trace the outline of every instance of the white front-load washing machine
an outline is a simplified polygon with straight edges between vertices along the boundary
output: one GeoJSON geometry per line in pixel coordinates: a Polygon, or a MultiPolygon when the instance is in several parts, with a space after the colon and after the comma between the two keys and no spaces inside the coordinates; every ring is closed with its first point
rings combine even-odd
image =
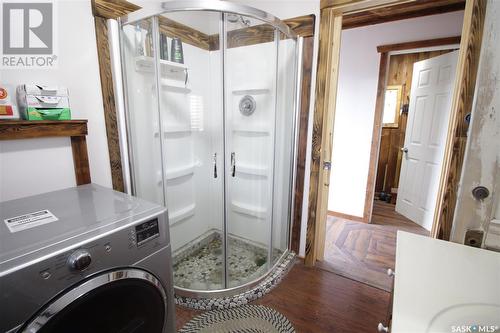
{"type": "Polygon", "coordinates": [[[0,203],[0,332],[101,333],[175,333],[174,307],[170,245],[167,215],[164,207],[96,185],[92,184],[0,203]]]}

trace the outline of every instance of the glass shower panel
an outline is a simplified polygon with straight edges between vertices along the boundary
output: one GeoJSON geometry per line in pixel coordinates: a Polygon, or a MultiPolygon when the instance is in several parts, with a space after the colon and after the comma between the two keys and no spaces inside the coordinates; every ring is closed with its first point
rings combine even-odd
{"type": "Polygon", "coordinates": [[[270,248],[272,235],[274,154],[275,127],[276,63],[277,52],[276,31],[273,27],[258,20],[240,15],[225,14],[225,53],[224,57],[225,87],[225,109],[226,191],[227,265],[227,287],[235,287],[259,278],[269,270],[270,248]]]}
{"type": "Polygon", "coordinates": [[[123,26],[121,34],[122,56],[124,75],[126,82],[127,118],[130,161],[132,165],[132,183],[134,195],[164,205],[164,194],[162,173],[163,168],[161,155],[160,124],[157,99],[157,83],[155,73],[153,37],[153,19],[146,19],[139,22],[123,26]]]}
{"type": "Polygon", "coordinates": [[[295,137],[296,109],[295,111],[296,91],[297,40],[288,38],[284,34],[280,34],[280,38],[278,44],[278,61],[276,113],[276,126],[274,168],[280,171],[275,173],[274,180],[274,199],[273,222],[272,259],[274,264],[288,248],[290,236],[290,224],[292,212],[292,196],[294,192],[293,185],[294,161],[295,147],[294,143],[295,137]]]}
{"type": "Polygon", "coordinates": [[[223,157],[222,58],[220,50],[210,49],[209,39],[218,46],[221,26],[221,14],[217,12],[203,11],[191,11],[189,12],[173,12],[159,16],[159,53],[161,73],[159,94],[165,176],[166,198],[168,209],[174,268],[174,283],[178,287],[196,290],[211,290],[225,288],[224,260],[223,195],[224,172],[223,157]],[[179,41],[182,45],[182,61],[173,54],[179,51],[179,41]]]}

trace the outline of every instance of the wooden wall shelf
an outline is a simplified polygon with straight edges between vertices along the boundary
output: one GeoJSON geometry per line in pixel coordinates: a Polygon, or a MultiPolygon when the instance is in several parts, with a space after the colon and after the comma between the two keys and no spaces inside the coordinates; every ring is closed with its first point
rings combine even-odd
{"type": "Polygon", "coordinates": [[[62,137],[85,136],[87,135],[87,120],[52,121],[38,121],[16,120],[2,120],[0,123],[0,140],[8,140],[25,139],[47,137],[62,137]]]}
{"type": "Polygon", "coordinates": [[[53,137],[70,137],[71,141],[76,181],[77,185],[89,184],[91,181],[87,147],[86,142],[86,135],[88,134],[87,125],[87,120],[50,121],[3,120],[2,120],[0,122],[0,141],[5,140],[31,139],[53,137]]]}

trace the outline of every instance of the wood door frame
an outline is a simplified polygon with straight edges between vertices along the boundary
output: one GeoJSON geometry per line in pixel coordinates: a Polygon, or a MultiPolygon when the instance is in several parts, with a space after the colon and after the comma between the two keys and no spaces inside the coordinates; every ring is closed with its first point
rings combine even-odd
{"type": "MultiPolygon", "coordinates": [[[[331,153],[328,148],[332,146],[333,124],[338,79],[341,33],[343,19],[369,12],[384,10],[390,13],[392,8],[413,9],[412,16],[430,15],[419,5],[426,1],[366,0],[321,0],[321,14],[315,108],[313,132],[307,234],[306,242],[305,265],[312,266],[323,257],[326,222],[326,204],[328,199],[329,171],[323,169],[329,167],[331,153]],[[328,119],[333,120],[329,124],[328,119]]],[[[486,0],[466,0],[463,29],[453,98],[442,173],[435,219],[437,224],[431,235],[448,240],[451,227],[465,145],[461,135],[466,133],[463,117],[471,110],[480,51],[482,33],[486,8],[486,0]]],[[[368,24],[381,23],[372,17],[368,24]]],[[[430,3],[444,5],[444,2],[438,0],[430,3]]],[[[382,62],[384,58],[387,66],[387,57],[381,57],[382,62]]]]}
{"type": "Polygon", "coordinates": [[[460,44],[461,36],[450,37],[393,44],[377,46],[377,50],[380,54],[381,59],[380,62],[374,118],[374,123],[372,133],[372,142],[370,152],[369,168],[367,181],[365,202],[363,216],[361,221],[367,223],[371,223],[373,207],[373,202],[375,193],[377,169],[380,149],[380,145],[383,125],[382,123],[384,100],[384,93],[387,85],[388,73],[390,62],[391,53],[395,51],[400,51],[396,54],[424,52],[429,48],[434,47],[441,47],[450,46],[450,48],[460,44]]]}
{"type": "Polygon", "coordinates": [[[432,237],[446,240],[450,239],[459,185],[467,140],[468,124],[465,119],[467,114],[472,113],[472,108],[479,62],[486,10],[487,0],[468,0],[466,4],[461,44],[459,54],[452,106],[442,169],[433,226],[431,233],[432,237]]]}
{"type": "MultiPolygon", "coordinates": [[[[98,48],[99,63],[105,120],[113,188],[113,189],[124,192],[124,182],[116,110],[116,105],[112,75],[108,36],[107,19],[114,19],[142,8],[125,0],[92,0],[92,9],[95,21],[96,37],[98,48]]],[[[306,159],[308,125],[310,108],[315,23],[315,15],[311,14],[283,20],[302,40],[302,80],[300,89],[300,105],[298,131],[298,146],[296,160],[296,179],[294,191],[294,203],[292,219],[293,223],[290,231],[291,249],[297,253],[299,252],[302,209],[306,159]]],[[[160,30],[165,33],[170,33],[174,30],[183,37],[182,41],[207,50],[219,49],[218,40],[215,35],[207,35],[183,25],[173,22],[173,27],[168,26],[169,22],[160,22],[160,30]]],[[[263,27],[255,26],[245,29],[236,30],[233,34],[233,38],[228,41],[232,47],[255,44],[270,41],[269,37],[274,39],[274,34],[269,35],[263,27]]]]}

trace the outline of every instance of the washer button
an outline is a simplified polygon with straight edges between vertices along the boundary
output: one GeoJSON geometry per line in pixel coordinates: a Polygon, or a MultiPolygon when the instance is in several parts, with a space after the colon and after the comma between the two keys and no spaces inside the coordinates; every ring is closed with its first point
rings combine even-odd
{"type": "Polygon", "coordinates": [[[68,265],[71,270],[78,271],[82,271],[88,267],[90,265],[91,261],[91,257],[90,253],[86,250],[81,249],[76,251],[72,253],[68,259],[68,265]]]}

